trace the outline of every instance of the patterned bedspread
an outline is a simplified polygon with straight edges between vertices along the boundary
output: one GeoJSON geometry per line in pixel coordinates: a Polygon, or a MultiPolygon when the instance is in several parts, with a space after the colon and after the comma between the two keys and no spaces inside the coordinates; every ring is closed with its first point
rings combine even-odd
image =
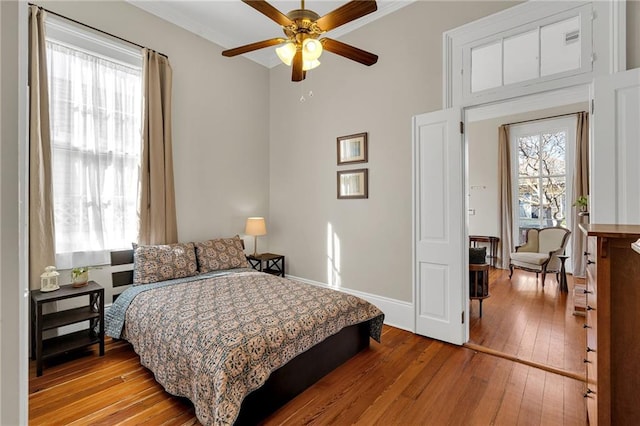
{"type": "Polygon", "coordinates": [[[262,273],[246,271],[208,278],[170,284],[150,285],[147,291],[136,286],[128,290],[115,301],[107,317],[107,334],[120,338],[118,313],[125,312],[122,336],[128,340],[140,356],[141,363],[155,373],[156,380],[170,393],[189,398],[194,404],[197,418],[205,425],[220,425],[233,424],[238,414],[242,401],[250,392],[264,384],[271,373],[299,354],[348,326],[370,320],[370,336],[379,341],[384,315],[377,307],[357,297],[329,289],[304,284],[262,273]],[[126,292],[137,293],[132,298],[126,292]]]}

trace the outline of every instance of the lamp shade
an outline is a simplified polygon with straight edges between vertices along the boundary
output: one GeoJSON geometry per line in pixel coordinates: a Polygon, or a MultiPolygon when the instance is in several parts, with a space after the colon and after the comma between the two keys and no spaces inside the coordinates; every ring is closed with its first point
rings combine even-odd
{"type": "Polygon", "coordinates": [[[307,71],[315,68],[320,65],[320,61],[316,60],[312,60],[314,61],[303,61],[303,71],[307,71]]]}
{"type": "Polygon", "coordinates": [[[265,220],[263,217],[251,217],[246,220],[245,234],[255,236],[267,235],[265,220]]]}
{"type": "Polygon", "coordinates": [[[290,66],[294,57],[296,53],[296,48],[295,44],[291,42],[287,42],[287,43],[275,49],[278,56],[282,62],[288,66],[290,66]]]}

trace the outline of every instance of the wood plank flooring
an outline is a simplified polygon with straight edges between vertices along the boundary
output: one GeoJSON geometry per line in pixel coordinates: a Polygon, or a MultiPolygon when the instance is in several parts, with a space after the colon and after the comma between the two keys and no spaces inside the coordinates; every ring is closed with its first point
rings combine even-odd
{"type": "MultiPolygon", "coordinates": [[[[265,425],[344,425],[349,424],[370,425],[586,425],[586,414],[582,394],[584,385],[579,381],[465,348],[442,343],[385,325],[381,344],[372,342],[371,346],[322,379],[264,421],[265,425]]],[[[107,339],[105,357],[98,357],[95,350],[57,365],[47,364],[42,377],[35,377],[35,364],[31,364],[29,408],[31,425],[69,424],[74,425],[198,425],[191,402],[169,395],[155,381],[152,374],[139,364],[139,359],[126,342],[107,339]]]]}
{"type": "Polygon", "coordinates": [[[479,301],[471,301],[470,316],[470,342],[512,355],[522,359],[547,365],[584,376],[585,368],[582,361],[586,344],[583,326],[585,317],[573,315],[573,277],[568,275],[569,293],[559,293],[555,275],[547,276],[545,287],[541,287],[541,281],[536,279],[535,274],[515,269],[512,281],[508,276],[508,270],[491,269],[489,279],[491,296],[483,301],[483,317],[479,318],[479,301]]]}

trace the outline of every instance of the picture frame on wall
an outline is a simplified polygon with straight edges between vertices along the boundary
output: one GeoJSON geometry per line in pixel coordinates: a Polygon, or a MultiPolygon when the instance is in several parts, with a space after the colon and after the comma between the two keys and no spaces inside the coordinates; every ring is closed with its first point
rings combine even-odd
{"type": "Polygon", "coordinates": [[[366,163],[368,160],[367,133],[366,132],[345,136],[337,137],[337,165],[341,165],[357,163],[366,163]]]}
{"type": "Polygon", "coordinates": [[[337,199],[364,199],[368,198],[368,169],[363,169],[337,171],[337,199]]]}

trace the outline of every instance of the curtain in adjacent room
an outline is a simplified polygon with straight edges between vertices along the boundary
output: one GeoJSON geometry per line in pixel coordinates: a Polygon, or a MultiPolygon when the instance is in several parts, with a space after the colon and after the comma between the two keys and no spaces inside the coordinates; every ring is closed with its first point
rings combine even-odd
{"type": "MultiPolygon", "coordinates": [[[[578,112],[577,117],[576,144],[573,182],[574,200],[581,196],[588,196],[589,192],[589,142],[588,138],[589,128],[589,117],[587,112],[578,112]]],[[[587,217],[582,216],[578,216],[579,208],[573,209],[574,218],[571,231],[573,236],[572,240],[572,251],[573,255],[572,264],[573,277],[585,277],[585,263],[582,254],[585,250],[585,238],[579,228],[579,224],[588,222],[587,217]]]]}
{"type": "Polygon", "coordinates": [[[144,49],[143,80],[143,140],[140,183],[139,216],[140,220],[138,240],[138,244],[163,244],[177,242],[177,229],[172,155],[171,99],[172,81],[172,71],[168,58],[149,49],[144,49]]]}
{"type": "Polygon", "coordinates": [[[31,289],[40,288],[40,276],[46,266],[55,265],[55,234],[53,212],[53,200],[49,106],[46,53],[44,26],[45,12],[36,6],[29,6],[29,100],[30,104],[29,119],[29,280],[31,289]]]}
{"type": "Polygon", "coordinates": [[[510,254],[513,250],[513,214],[511,164],[509,125],[503,125],[498,128],[499,144],[499,160],[498,164],[499,170],[499,198],[500,220],[500,246],[498,263],[502,269],[508,268],[510,260],[510,254]]]}

